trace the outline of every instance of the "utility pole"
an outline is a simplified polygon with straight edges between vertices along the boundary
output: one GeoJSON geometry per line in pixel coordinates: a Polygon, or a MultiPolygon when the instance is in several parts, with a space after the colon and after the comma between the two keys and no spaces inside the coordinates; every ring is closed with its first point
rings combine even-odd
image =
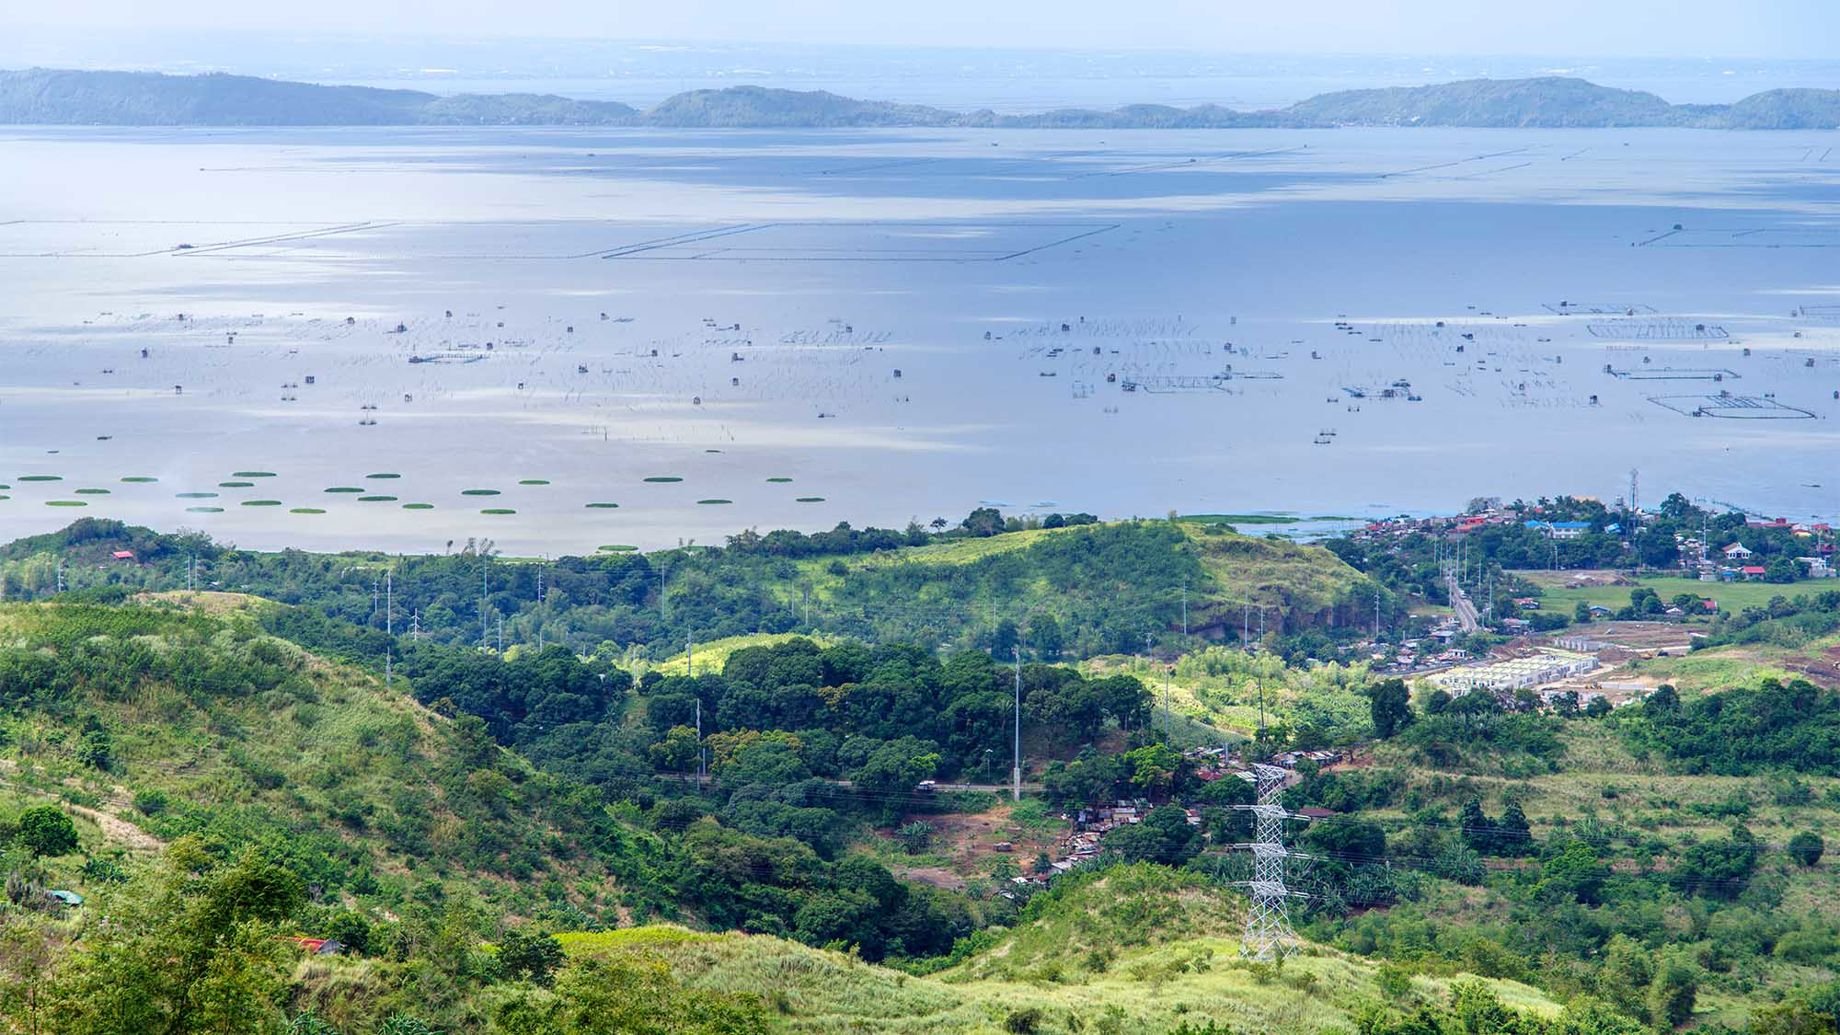
{"type": "Polygon", "coordinates": [[[57,558],[55,577],[55,583],[56,593],[61,595],[65,590],[65,583],[63,573],[64,563],[61,555],[57,558]]]}
{"type": "Polygon", "coordinates": [[[479,614],[481,626],[481,645],[482,649],[489,645],[489,634],[487,604],[489,594],[488,585],[488,560],[481,554],[481,591],[479,603],[479,614]]]}
{"type": "Polygon", "coordinates": [[[386,633],[389,639],[386,648],[386,687],[393,684],[393,649],[394,645],[393,622],[393,568],[386,570],[385,589],[385,597],[386,633]]]}
{"type": "Polygon", "coordinates": [[[1168,740],[1173,740],[1174,728],[1174,718],[1171,709],[1170,697],[1172,677],[1175,666],[1172,664],[1166,667],[1165,675],[1164,702],[1166,721],[1166,735],[1168,740]]]}
{"type": "Polygon", "coordinates": [[[1015,681],[1014,742],[1014,751],[1012,773],[1012,801],[1020,801],[1021,787],[1020,738],[1020,699],[1022,684],[1020,649],[1018,645],[1013,647],[1015,663],[1015,681]]]}

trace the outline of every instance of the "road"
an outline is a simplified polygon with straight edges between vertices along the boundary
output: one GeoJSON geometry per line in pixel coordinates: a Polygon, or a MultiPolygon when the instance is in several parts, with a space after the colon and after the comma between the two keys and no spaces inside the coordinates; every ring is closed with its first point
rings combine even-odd
{"type": "Polygon", "coordinates": [[[1454,574],[1446,573],[1446,579],[1450,600],[1462,631],[1467,634],[1477,631],[1480,625],[1477,609],[1464,592],[1454,574]]]}

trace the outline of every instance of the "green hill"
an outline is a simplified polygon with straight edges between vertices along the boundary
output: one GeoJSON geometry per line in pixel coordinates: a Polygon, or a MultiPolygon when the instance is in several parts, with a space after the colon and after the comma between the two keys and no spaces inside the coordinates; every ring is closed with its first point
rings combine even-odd
{"type": "Polygon", "coordinates": [[[207,595],[184,603],[153,598],[138,606],[0,605],[0,800],[10,812],[48,801],[66,806],[78,816],[87,853],[100,857],[141,854],[189,834],[230,852],[260,844],[331,896],[398,902],[420,881],[460,880],[513,910],[538,908],[532,881],[566,880],[568,892],[553,903],[592,915],[617,913],[620,888],[599,859],[569,843],[593,826],[553,781],[495,745],[475,720],[452,721],[414,703],[400,680],[390,689],[377,676],[325,660],[262,630],[257,618],[275,605],[248,598],[207,595]]]}
{"type": "MultiPolygon", "coordinates": [[[[471,553],[398,557],[367,553],[244,552],[195,536],[176,536],[94,519],[0,547],[0,597],[38,599],[54,593],[59,558],[72,591],[104,595],[184,587],[194,557],[198,585],[260,595],[382,633],[385,619],[375,594],[384,568],[393,567],[396,617],[417,613],[423,638],[447,643],[479,643],[481,607],[504,620],[506,643],[564,643],[580,653],[638,650],[656,659],[680,653],[684,643],[766,633],[802,632],[870,640],[999,648],[1021,633],[1038,658],[1141,652],[1147,634],[1165,651],[1177,644],[1186,619],[1192,636],[1237,642],[1242,631],[1265,626],[1280,637],[1319,628],[1368,627],[1377,594],[1390,624],[1401,610],[1390,594],[1322,547],[1239,534],[1215,522],[1142,520],[1001,531],[939,535],[841,526],[823,534],[740,532],[722,548],[560,558],[543,565],[471,553]],[[117,549],[135,553],[133,564],[110,560],[117,549]],[[539,569],[547,600],[536,600],[539,569]]],[[[339,645],[338,651],[380,662],[384,638],[339,645]]]]}
{"type": "Polygon", "coordinates": [[[646,928],[595,935],[564,935],[570,957],[661,961],[689,987],[759,999],[772,1007],[786,1031],[822,1035],[834,1033],[1167,1032],[1213,1020],[1231,1032],[1356,1031],[1359,1018],[1409,1014],[1422,1004],[1435,1009],[1450,1001],[1453,987],[1472,982],[1508,1007],[1538,1019],[1556,1017],[1560,1007],[1525,985],[1464,977],[1382,978],[1374,965],[1327,950],[1309,950],[1276,968],[1239,959],[1236,933],[1242,912],[1236,899],[1196,877],[1141,864],[1070,881],[1036,898],[1014,929],[985,938],[956,967],[925,977],[865,963],[851,956],[760,936],[695,934],[674,928],[646,928]]]}

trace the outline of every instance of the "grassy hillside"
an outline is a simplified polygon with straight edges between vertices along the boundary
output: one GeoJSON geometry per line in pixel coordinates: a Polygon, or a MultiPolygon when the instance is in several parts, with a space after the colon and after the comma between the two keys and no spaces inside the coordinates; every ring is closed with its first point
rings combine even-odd
{"type": "MultiPolygon", "coordinates": [[[[569,955],[660,959],[692,987],[759,997],[776,1008],[786,1031],[822,1035],[833,1033],[1166,1032],[1212,1019],[1234,1032],[1354,1032],[1359,1016],[1447,1002],[1462,976],[1397,978],[1383,991],[1378,968],[1325,949],[1294,956],[1278,968],[1249,964],[1238,957],[1239,900],[1198,878],[1144,865],[1108,870],[1037,897],[1015,928],[980,940],[964,961],[934,976],[916,976],[864,963],[850,956],[760,936],[696,934],[673,928],[649,928],[562,938],[569,955]]],[[[1481,984],[1505,1004],[1538,1017],[1556,1016],[1558,1006],[1525,985],[1495,981],[1481,984]]]]}
{"type": "Polygon", "coordinates": [[[684,641],[796,632],[870,640],[989,647],[1019,630],[1037,658],[1140,652],[1148,634],[1166,655],[1181,636],[1185,597],[1192,636],[1237,639],[1249,624],[1256,634],[1262,607],[1267,629],[1280,636],[1325,628],[1369,627],[1377,594],[1389,624],[1403,609],[1394,598],[1324,548],[1240,534],[1207,521],[1130,521],[1015,530],[987,536],[875,530],[737,535],[726,548],[557,559],[546,564],[469,553],[393,558],[376,554],[259,553],[234,550],[195,536],[168,536],[107,521],[78,521],[65,530],[0,546],[0,598],[42,599],[54,594],[60,558],[68,591],[107,600],[128,592],[184,588],[194,558],[198,586],[256,594],[380,632],[386,619],[377,597],[384,568],[393,567],[396,617],[418,614],[424,639],[449,643],[478,643],[482,609],[509,644],[564,643],[579,652],[666,658],[681,653],[684,641]],[[118,549],[135,553],[133,562],[112,559],[118,549]]]}
{"type": "Polygon", "coordinates": [[[839,559],[801,561],[795,575],[774,582],[774,592],[813,624],[854,634],[980,641],[1007,619],[1026,633],[1030,622],[1051,617],[1068,652],[1081,655],[1140,650],[1146,633],[1165,646],[1182,629],[1184,595],[1192,635],[1238,638],[1249,607],[1256,632],[1258,608],[1266,608],[1267,626],[1281,633],[1327,623],[1333,611],[1345,622],[1361,612],[1371,613],[1376,586],[1324,548],[1243,535],[1209,522],[1141,521],[1020,531],[839,559]]]}
{"type": "Polygon", "coordinates": [[[63,803],[79,818],[87,851],[98,856],[141,853],[192,833],[229,851],[251,844],[264,845],[328,894],[399,900],[420,880],[464,879],[482,894],[535,907],[536,878],[563,878],[556,903],[592,913],[614,910],[618,887],[592,858],[570,847],[555,819],[554,787],[521,760],[499,749],[475,727],[436,715],[370,674],[327,661],[262,631],[256,620],[268,603],[220,594],[195,599],[150,600],[139,606],[3,605],[0,609],[0,795],[13,811],[42,802],[63,803]]]}

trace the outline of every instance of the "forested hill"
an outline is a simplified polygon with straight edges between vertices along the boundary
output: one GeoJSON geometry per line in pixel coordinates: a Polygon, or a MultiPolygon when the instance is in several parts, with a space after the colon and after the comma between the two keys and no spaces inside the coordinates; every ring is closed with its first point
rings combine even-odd
{"type": "Polygon", "coordinates": [[[65,530],[0,546],[0,598],[39,599],[55,594],[60,558],[67,590],[111,601],[139,591],[200,587],[259,595],[353,626],[372,638],[339,646],[318,642],[347,656],[381,657],[388,618],[380,591],[386,570],[391,571],[396,632],[412,619],[421,640],[467,644],[504,644],[566,644],[578,652],[615,656],[631,651],[659,659],[682,651],[684,643],[759,633],[800,633],[993,650],[1005,657],[1019,640],[1041,661],[1156,649],[1160,654],[1180,647],[1185,624],[1195,642],[1272,634],[1274,647],[1289,655],[1333,628],[1370,627],[1377,598],[1389,623],[1404,611],[1398,600],[1324,548],[1238,534],[1223,525],[1183,521],[1096,522],[1087,515],[1051,516],[1041,528],[982,509],[954,528],[937,531],[839,527],[811,535],[793,531],[737,534],[723,547],[608,553],[538,562],[497,557],[488,542],[443,555],[264,553],[237,550],[196,535],[165,535],[107,520],[82,519],[65,530]],[[135,554],[132,564],[112,557],[118,550],[135,554]]]}
{"type": "Polygon", "coordinates": [[[679,93],[644,111],[628,105],[532,94],[442,96],[419,91],[311,84],[223,74],[180,76],[132,72],[31,69],[0,72],[0,124],[165,126],[501,125],[780,128],[863,127],[1120,128],[1201,128],[1378,126],[1545,127],[1593,128],[1655,126],[1730,129],[1828,129],[1840,127],[1840,91],[1812,89],[1769,90],[1727,105],[1674,105],[1650,93],[1602,87],[1577,78],[1479,79],[1416,87],[1343,91],[1320,95],[1283,109],[1243,112],[1211,104],[1187,108],[1142,104],[1108,110],[1064,109],[1028,114],[969,112],[846,97],[834,94],[744,86],[679,93]]]}

